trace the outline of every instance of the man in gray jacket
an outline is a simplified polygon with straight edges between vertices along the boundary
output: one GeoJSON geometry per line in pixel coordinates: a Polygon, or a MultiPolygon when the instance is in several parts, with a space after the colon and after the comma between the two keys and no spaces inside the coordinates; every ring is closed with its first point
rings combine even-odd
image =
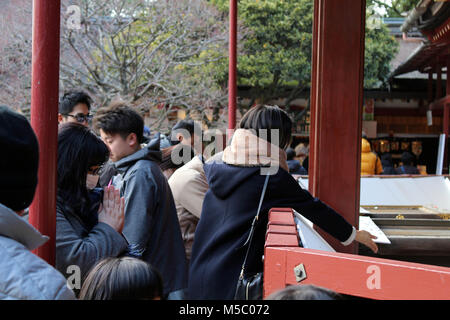
{"type": "Polygon", "coordinates": [[[32,226],[19,216],[32,203],[37,183],[38,160],[39,154],[38,142],[34,133],[26,118],[4,106],[0,106],[0,149],[2,153],[0,160],[0,293],[0,299],[41,299],[48,300],[59,299],[68,300],[75,299],[73,292],[67,287],[65,278],[55,269],[30,251],[39,247],[47,241],[48,237],[42,235],[32,226]]]}
{"type": "Polygon", "coordinates": [[[184,298],[182,292],[187,286],[187,264],[182,237],[172,194],[169,185],[158,164],[161,160],[161,154],[158,140],[141,149],[140,144],[142,140],[144,123],[142,118],[136,111],[120,102],[103,109],[99,109],[94,119],[93,125],[100,133],[102,139],[110,149],[110,158],[118,172],[111,182],[125,199],[125,221],[122,233],[128,242],[128,254],[141,259],[151,264],[161,273],[164,284],[164,294],[170,299],[184,298]]]}

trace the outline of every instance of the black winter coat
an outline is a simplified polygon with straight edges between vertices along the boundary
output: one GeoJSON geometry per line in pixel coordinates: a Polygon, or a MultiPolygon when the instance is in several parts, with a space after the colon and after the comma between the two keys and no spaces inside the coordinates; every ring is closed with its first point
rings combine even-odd
{"type": "MultiPolygon", "coordinates": [[[[196,230],[189,272],[188,299],[233,299],[238,278],[246,250],[243,246],[249,234],[252,221],[256,213],[264,182],[265,176],[260,174],[260,167],[241,167],[220,163],[211,163],[204,166],[206,176],[210,187],[205,196],[201,217],[196,230]]],[[[274,207],[283,207],[292,208],[300,213],[327,232],[343,242],[349,239],[352,233],[352,226],[341,216],[332,209],[319,200],[312,197],[309,192],[302,189],[297,182],[288,172],[280,168],[277,174],[271,176],[261,210],[260,219],[257,225],[247,263],[247,272],[260,272],[264,269],[262,259],[264,248],[265,236],[268,220],[268,211],[274,207]]]]}

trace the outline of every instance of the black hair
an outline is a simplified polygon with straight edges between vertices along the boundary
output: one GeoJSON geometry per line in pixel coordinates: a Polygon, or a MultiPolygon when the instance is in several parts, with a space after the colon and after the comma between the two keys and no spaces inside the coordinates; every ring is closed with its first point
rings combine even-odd
{"type": "Polygon", "coordinates": [[[163,284],[161,275],[158,270],[148,263],[139,259],[131,257],[121,257],[117,258],[108,258],[101,261],[88,273],[82,287],[80,294],[80,300],[130,300],[128,299],[151,300],[157,298],[163,298],[163,284]]]}
{"type": "Polygon", "coordinates": [[[406,166],[413,165],[414,161],[415,160],[413,155],[412,154],[408,152],[403,152],[401,156],[401,161],[405,167],[406,166]]]}
{"type": "Polygon", "coordinates": [[[65,214],[69,213],[78,215],[84,222],[90,225],[95,223],[89,209],[91,204],[88,191],[86,187],[86,180],[88,171],[90,167],[100,165],[107,161],[109,154],[109,150],[102,140],[94,134],[92,130],[78,123],[65,123],[59,127],[58,138],[58,176],[57,207],[65,214]]]}
{"type": "MultiPolygon", "coordinates": [[[[180,141],[175,139],[175,137],[172,138],[173,134],[178,130],[184,129],[185,130],[189,132],[191,138],[192,137],[193,137],[196,132],[197,132],[201,133],[202,131],[201,127],[196,123],[192,120],[181,120],[176,123],[172,129],[172,133],[170,138],[172,146],[173,145],[177,145],[180,141]]],[[[183,134],[183,131],[180,131],[181,134],[183,134]]]]}
{"type": "Polygon", "coordinates": [[[183,161],[190,161],[195,155],[193,148],[189,146],[185,145],[177,144],[161,150],[162,156],[161,162],[159,164],[160,169],[163,171],[169,169],[177,169],[181,167],[187,162],[183,161]],[[176,156],[183,160],[179,163],[174,163],[172,159],[172,155],[176,156]]]}
{"type": "Polygon", "coordinates": [[[313,285],[292,285],[273,293],[266,298],[266,300],[341,300],[342,296],[335,292],[331,290],[313,285]]]}
{"type": "Polygon", "coordinates": [[[289,147],[286,150],[287,160],[293,160],[296,154],[295,150],[289,147]]]}
{"type": "Polygon", "coordinates": [[[85,104],[87,105],[89,111],[91,108],[92,100],[88,94],[82,91],[69,91],[65,93],[64,93],[63,97],[60,99],[59,106],[59,113],[63,115],[66,115],[73,111],[73,108],[80,103],[85,104]]]}
{"type": "Polygon", "coordinates": [[[258,105],[253,107],[245,113],[240,122],[239,128],[246,129],[253,129],[259,138],[260,131],[258,130],[264,129],[268,130],[266,137],[260,137],[266,139],[269,143],[273,143],[282,149],[286,149],[291,143],[292,131],[292,121],[287,113],[277,106],[258,105]],[[271,141],[271,130],[279,130],[279,143],[271,141]]]}
{"type": "Polygon", "coordinates": [[[93,120],[93,125],[96,130],[102,130],[108,134],[120,134],[125,140],[131,132],[136,134],[138,142],[142,143],[143,141],[144,121],[141,115],[123,102],[119,101],[111,103],[108,107],[99,109],[96,114],[93,120]]]}

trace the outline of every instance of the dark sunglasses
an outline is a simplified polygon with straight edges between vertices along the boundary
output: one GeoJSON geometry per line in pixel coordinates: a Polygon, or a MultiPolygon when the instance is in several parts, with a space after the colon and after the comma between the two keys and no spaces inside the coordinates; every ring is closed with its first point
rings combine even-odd
{"type": "Polygon", "coordinates": [[[93,117],[92,115],[88,114],[87,115],[80,113],[79,113],[75,115],[68,114],[65,116],[69,116],[75,118],[76,121],[80,123],[87,122],[91,121],[93,117]]]}

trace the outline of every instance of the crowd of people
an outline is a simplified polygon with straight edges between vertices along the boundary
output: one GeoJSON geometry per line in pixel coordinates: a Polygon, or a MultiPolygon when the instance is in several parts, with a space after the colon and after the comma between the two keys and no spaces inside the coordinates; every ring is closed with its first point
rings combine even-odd
{"type": "Polygon", "coordinates": [[[420,174],[419,170],[414,164],[415,157],[411,153],[407,151],[403,152],[401,156],[401,164],[396,168],[394,168],[392,157],[391,153],[383,153],[381,157],[371,150],[371,146],[369,142],[363,133],[363,137],[361,143],[361,176],[368,175],[415,175],[420,174]]]}
{"type": "MultiPolygon", "coordinates": [[[[379,155],[372,150],[370,142],[364,134],[361,143],[361,176],[376,175],[417,175],[421,174],[416,163],[417,159],[411,152],[405,151],[401,154],[399,166],[394,166],[394,165],[391,153],[386,152],[379,155]]],[[[287,161],[290,174],[308,176],[308,158],[309,148],[304,143],[300,143],[294,148],[289,147],[286,149],[287,161]]]]}
{"type": "MultiPolygon", "coordinates": [[[[29,251],[48,241],[21,216],[32,202],[36,186],[39,157],[38,141],[27,119],[6,107],[0,107],[0,147],[6,151],[0,162],[2,172],[0,196],[0,254],[9,258],[0,260],[0,298],[29,299],[233,299],[241,267],[247,247],[250,228],[257,209],[266,175],[270,176],[246,264],[247,270],[254,273],[263,271],[263,250],[269,210],[273,207],[292,207],[345,245],[356,241],[377,252],[374,236],[353,226],[332,208],[302,189],[291,173],[305,174],[306,170],[292,157],[296,153],[291,148],[292,121],[286,112],[275,106],[258,105],[250,109],[243,117],[228,146],[208,159],[196,147],[202,139],[201,129],[194,121],[179,121],[168,136],[158,133],[150,135],[140,114],[124,102],[118,100],[90,115],[92,99],[83,91],[71,91],[62,96],[59,106],[56,225],[56,261],[55,269],[29,251]],[[74,265],[80,270],[81,286],[69,288],[65,282],[72,274],[67,272],[74,265]],[[276,130],[279,134],[275,140],[269,135],[260,135],[261,130],[276,130]],[[277,170],[263,174],[263,170],[269,162],[276,165],[277,170]],[[257,147],[247,142],[256,141],[257,147]],[[183,159],[182,164],[173,158],[183,159]]],[[[327,293],[322,292],[322,296],[335,297],[327,293]]]]}
{"type": "MultiPolygon", "coordinates": [[[[417,158],[410,152],[406,151],[401,154],[399,166],[395,167],[393,161],[392,156],[388,151],[379,155],[372,150],[370,142],[364,134],[361,143],[361,176],[376,175],[418,175],[421,173],[415,163],[417,158]]],[[[308,148],[303,143],[299,143],[294,149],[289,147],[286,151],[289,169],[289,173],[296,175],[308,175],[308,148]]]]}

